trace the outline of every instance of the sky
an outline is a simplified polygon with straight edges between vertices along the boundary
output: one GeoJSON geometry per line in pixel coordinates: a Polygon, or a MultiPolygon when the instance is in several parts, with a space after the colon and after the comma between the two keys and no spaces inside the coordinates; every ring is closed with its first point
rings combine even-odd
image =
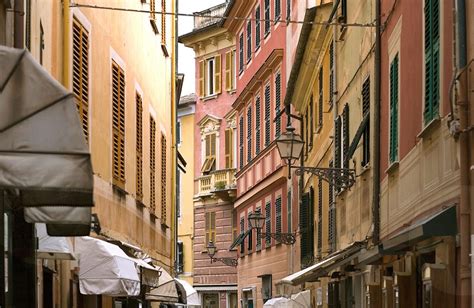
{"type": "MultiPolygon", "coordinates": [[[[190,94],[195,92],[195,79],[194,81],[195,71],[194,52],[192,48],[188,48],[181,44],[178,45],[178,73],[185,73],[182,95],[190,94]]],[[[200,11],[221,3],[225,2],[225,0],[179,0],[178,5],[178,11],[181,13],[191,13],[200,11]]],[[[182,16],[178,16],[178,34],[181,35],[193,31],[193,17],[182,16]]]]}

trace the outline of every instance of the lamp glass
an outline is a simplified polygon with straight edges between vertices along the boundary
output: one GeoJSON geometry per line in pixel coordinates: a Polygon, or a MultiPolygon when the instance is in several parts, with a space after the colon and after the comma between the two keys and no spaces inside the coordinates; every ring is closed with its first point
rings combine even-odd
{"type": "Polygon", "coordinates": [[[215,254],[217,249],[215,245],[212,241],[210,241],[207,246],[207,250],[208,256],[212,258],[215,254]]]}
{"type": "Polygon", "coordinates": [[[304,143],[300,135],[295,133],[293,127],[288,126],[285,132],[278,137],[276,141],[277,146],[281,159],[286,161],[288,163],[292,163],[296,161],[301,155],[303,149],[304,143]]]}
{"type": "Polygon", "coordinates": [[[265,218],[263,216],[260,211],[257,211],[254,213],[249,214],[248,218],[249,224],[252,229],[262,229],[263,227],[264,222],[265,218]]]}

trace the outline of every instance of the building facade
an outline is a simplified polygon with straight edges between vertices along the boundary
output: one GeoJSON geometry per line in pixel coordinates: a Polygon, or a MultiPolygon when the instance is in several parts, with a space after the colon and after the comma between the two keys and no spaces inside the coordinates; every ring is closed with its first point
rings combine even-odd
{"type": "MultiPolygon", "coordinates": [[[[115,243],[135,256],[146,256],[152,263],[166,272],[173,273],[174,221],[173,199],[174,181],[173,126],[172,115],[175,104],[175,26],[174,19],[165,12],[175,12],[175,1],[161,1],[161,7],[153,1],[132,2],[124,1],[114,2],[114,6],[140,10],[151,10],[148,15],[112,10],[103,10],[75,5],[68,1],[61,2],[28,0],[16,2],[11,11],[2,9],[8,1],[2,1],[0,22],[7,24],[7,34],[2,33],[0,40],[2,44],[10,44],[15,36],[22,42],[15,47],[25,47],[48,72],[74,94],[84,135],[91,153],[94,175],[94,212],[99,218],[101,230],[92,236],[102,240],[115,243]],[[20,16],[14,10],[24,10],[21,22],[14,25],[12,21],[20,16]]],[[[52,260],[38,259],[36,269],[37,279],[35,296],[38,307],[116,307],[123,304],[148,306],[150,302],[145,300],[145,285],[140,296],[132,298],[122,294],[115,295],[98,292],[92,295],[81,294],[79,271],[81,255],[76,255],[79,261],[52,260]]],[[[95,5],[107,7],[111,5],[108,1],[94,1],[95,5]]],[[[30,307],[25,303],[21,304],[14,298],[18,306],[30,307]]],[[[77,240],[71,238],[74,247],[77,240]]]]}
{"type": "Polygon", "coordinates": [[[205,17],[194,16],[194,29],[190,33],[180,36],[179,41],[188,47],[193,48],[196,56],[196,88],[198,96],[195,111],[194,144],[194,202],[193,287],[198,291],[203,307],[237,307],[237,269],[217,260],[212,262],[207,253],[207,246],[211,241],[217,248],[216,258],[236,259],[236,251],[228,251],[236,234],[235,229],[234,201],[236,196],[235,172],[237,163],[236,158],[236,115],[231,109],[236,97],[235,36],[222,27],[223,20],[208,16],[224,16],[229,8],[227,2],[216,6],[200,12],[205,17]]]}

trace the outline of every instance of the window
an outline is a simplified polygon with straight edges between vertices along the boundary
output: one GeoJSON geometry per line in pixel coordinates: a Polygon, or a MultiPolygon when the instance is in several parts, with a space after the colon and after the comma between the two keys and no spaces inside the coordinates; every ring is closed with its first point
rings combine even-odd
{"type": "Polygon", "coordinates": [[[177,244],[177,272],[178,274],[182,274],[184,271],[184,253],[183,242],[178,241],[177,244]]]}
{"type": "Polygon", "coordinates": [[[257,96],[255,104],[255,111],[256,109],[255,115],[256,119],[255,120],[255,154],[257,155],[260,153],[261,147],[261,101],[260,96],[257,96]]]}
{"type": "MultiPolygon", "coordinates": [[[[80,118],[83,132],[87,141],[89,137],[88,125],[89,81],[89,60],[88,56],[89,48],[89,44],[88,33],[81,23],[75,18],[73,18],[72,49],[72,88],[80,118]]],[[[44,41],[41,46],[40,50],[42,50],[44,41]]]]}
{"type": "Polygon", "coordinates": [[[317,234],[318,238],[317,239],[317,244],[318,256],[321,257],[322,253],[322,230],[323,224],[322,226],[323,215],[322,211],[323,207],[323,183],[321,179],[319,179],[318,184],[318,217],[317,234]]]}
{"type": "Polygon", "coordinates": [[[154,119],[150,115],[150,212],[155,215],[156,201],[156,123],[154,119]]]}
{"type": "Polygon", "coordinates": [[[240,75],[243,71],[244,67],[244,40],[243,33],[241,33],[239,37],[239,73],[240,75]]]}
{"type": "Polygon", "coordinates": [[[265,302],[270,299],[272,298],[272,275],[270,274],[265,275],[261,276],[262,282],[262,296],[263,302],[265,302]]]}
{"type": "MultiPolygon", "coordinates": [[[[250,252],[253,250],[253,238],[252,229],[249,223],[247,227],[248,237],[247,235],[248,240],[247,251],[250,252]]],[[[247,217],[251,215],[252,213],[250,210],[247,215],[248,215],[247,217]]]]}
{"type": "Polygon", "coordinates": [[[265,243],[267,248],[271,246],[271,235],[270,237],[271,231],[271,202],[267,202],[265,205],[265,243]]]}
{"type": "Polygon", "coordinates": [[[206,240],[205,244],[207,247],[207,244],[211,241],[216,244],[216,223],[215,212],[206,212],[205,215],[205,220],[206,236],[206,240]]]}
{"type": "Polygon", "coordinates": [[[440,91],[439,87],[440,55],[440,23],[439,18],[440,14],[439,5],[439,0],[425,0],[424,14],[425,22],[424,34],[425,50],[425,94],[424,121],[426,126],[439,115],[439,107],[440,91]]]}
{"type": "Polygon", "coordinates": [[[261,25],[260,27],[261,21],[260,23],[261,17],[261,13],[260,6],[257,6],[255,13],[256,26],[255,27],[255,42],[256,48],[254,49],[258,50],[260,46],[261,34],[261,25]]]}
{"type": "Polygon", "coordinates": [[[161,3],[161,44],[166,45],[166,0],[162,0],[161,3]]]}
{"type": "Polygon", "coordinates": [[[275,227],[275,231],[277,234],[281,234],[282,232],[282,199],[280,195],[277,199],[276,197],[275,206],[275,213],[276,211],[275,218],[276,225],[275,227]]]}
{"type": "MultiPolygon", "coordinates": [[[[363,133],[363,153],[361,162],[362,166],[366,166],[370,160],[370,119],[369,122],[366,126],[363,133]]],[[[362,92],[362,111],[364,116],[370,113],[370,77],[363,83],[362,92]]]]}
{"type": "Polygon", "coordinates": [[[162,133],[161,138],[161,222],[162,224],[166,224],[167,220],[167,190],[166,192],[167,184],[167,143],[166,138],[162,133]]]}
{"type": "Polygon", "coordinates": [[[226,129],[225,132],[225,168],[228,169],[233,168],[234,163],[233,162],[233,145],[234,147],[233,129],[226,129]]]}
{"type": "Polygon", "coordinates": [[[342,149],[341,154],[342,164],[343,168],[349,168],[349,158],[347,154],[349,150],[349,117],[350,119],[349,112],[349,105],[346,103],[343,109],[342,120],[342,149]]]}
{"type": "MultiPolygon", "coordinates": [[[[256,229],[256,251],[260,251],[261,250],[262,238],[262,234],[261,229],[256,229]]],[[[261,209],[259,206],[256,210],[256,211],[261,213],[261,209]]]]}
{"type": "MultiPolygon", "coordinates": [[[[240,220],[240,225],[241,235],[242,237],[245,233],[245,222],[244,217],[241,217],[240,220]]],[[[240,253],[243,254],[245,250],[245,243],[244,238],[243,238],[240,244],[240,253]]]]}
{"type": "Polygon", "coordinates": [[[341,162],[343,158],[342,159],[342,155],[341,136],[341,127],[342,123],[341,116],[337,116],[335,123],[334,136],[335,157],[335,159],[334,168],[341,168],[342,166],[341,162]]]}
{"type": "Polygon", "coordinates": [[[329,51],[330,57],[330,65],[329,84],[329,102],[332,107],[333,103],[335,89],[334,88],[334,84],[335,72],[334,74],[335,69],[335,65],[334,44],[332,40],[331,42],[329,51]]]}
{"type": "Polygon", "coordinates": [[[303,268],[310,266],[313,262],[314,233],[313,203],[314,197],[314,191],[312,187],[310,187],[310,191],[302,195],[302,200],[300,204],[300,221],[301,243],[301,252],[300,256],[301,266],[303,268]]]}
{"type": "Polygon", "coordinates": [[[233,211],[232,216],[232,239],[234,242],[238,235],[237,226],[237,216],[235,211],[233,211]]]}
{"type": "Polygon", "coordinates": [[[275,2],[274,12],[275,14],[275,21],[278,21],[280,19],[281,15],[281,0],[274,0],[275,2]]]}
{"type": "Polygon", "coordinates": [[[248,21],[247,24],[247,63],[249,63],[251,59],[252,55],[252,28],[251,21],[248,21]]]}
{"type": "Polygon", "coordinates": [[[226,78],[226,90],[229,91],[235,90],[236,86],[235,79],[235,50],[230,51],[226,52],[226,72],[225,70],[226,78]]]}
{"type": "Polygon", "coordinates": [[[113,144],[112,151],[113,149],[112,158],[113,164],[112,168],[113,178],[113,184],[123,189],[125,188],[125,78],[123,70],[114,62],[112,62],[112,124],[113,144]]]}
{"type": "Polygon", "coordinates": [[[265,25],[264,23],[265,29],[264,27],[265,34],[265,38],[270,32],[270,25],[271,27],[270,18],[270,0],[264,0],[264,13],[265,25]]]}
{"type": "Polygon", "coordinates": [[[244,165],[244,123],[243,116],[241,116],[239,120],[239,163],[240,169],[242,169],[244,165]]]}
{"type": "MultiPolygon", "coordinates": [[[[277,115],[279,114],[281,106],[281,74],[277,72],[275,79],[275,103],[276,107],[275,110],[277,115]]],[[[276,138],[280,137],[281,131],[281,116],[277,116],[279,117],[276,120],[276,138]]]]}
{"type": "Polygon", "coordinates": [[[178,145],[181,143],[181,121],[178,120],[176,124],[176,141],[178,145]]]}
{"type": "Polygon", "coordinates": [[[202,174],[208,173],[215,170],[216,168],[216,134],[209,134],[205,136],[205,159],[201,169],[202,174]]]}
{"type": "Polygon", "coordinates": [[[143,112],[142,99],[140,95],[136,92],[136,199],[142,202],[143,196],[143,117],[142,119],[143,112]]]}
{"type": "Polygon", "coordinates": [[[292,193],[291,186],[288,190],[287,199],[287,231],[288,233],[292,233],[292,193]]]}
{"type": "Polygon", "coordinates": [[[310,150],[312,149],[313,145],[314,127],[314,102],[313,95],[312,93],[310,97],[309,108],[309,146],[310,150]]]}
{"type": "Polygon", "coordinates": [[[323,69],[321,66],[319,73],[319,92],[318,111],[318,126],[320,129],[323,125],[323,90],[324,92],[323,85],[323,69]]]}
{"type": "Polygon", "coordinates": [[[221,93],[221,55],[217,55],[213,57],[199,62],[199,73],[198,77],[199,85],[199,93],[200,97],[204,97],[209,96],[216,95],[221,93]]]}
{"type": "Polygon", "coordinates": [[[268,146],[270,143],[270,137],[271,123],[270,116],[271,118],[270,111],[270,86],[268,83],[265,87],[265,104],[265,146],[268,146]]]}
{"type": "Polygon", "coordinates": [[[247,111],[247,162],[249,163],[252,159],[252,109],[250,105],[247,111]]]}
{"type": "Polygon", "coordinates": [[[389,136],[390,140],[390,147],[389,154],[390,164],[398,160],[398,107],[399,85],[399,73],[398,75],[399,66],[398,53],[392,61],[390,65],[390,80],[389,84],[390,88],[390,132],[389,136]]]}

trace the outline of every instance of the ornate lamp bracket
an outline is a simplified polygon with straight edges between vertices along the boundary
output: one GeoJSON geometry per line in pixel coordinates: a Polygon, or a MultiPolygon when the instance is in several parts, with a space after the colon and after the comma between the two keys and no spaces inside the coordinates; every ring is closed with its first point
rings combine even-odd
{"type": "Polygon", "coordinates": [[[355,182],[355,170],[346,168],[331,168],[296,166],[289,166],[293,169],[296,169],[295,174],[299,176],[303,175],[306,172],[310,173],[329,183],[331,185],[336,189],[347,189],[353,186],[355,182]]]}

